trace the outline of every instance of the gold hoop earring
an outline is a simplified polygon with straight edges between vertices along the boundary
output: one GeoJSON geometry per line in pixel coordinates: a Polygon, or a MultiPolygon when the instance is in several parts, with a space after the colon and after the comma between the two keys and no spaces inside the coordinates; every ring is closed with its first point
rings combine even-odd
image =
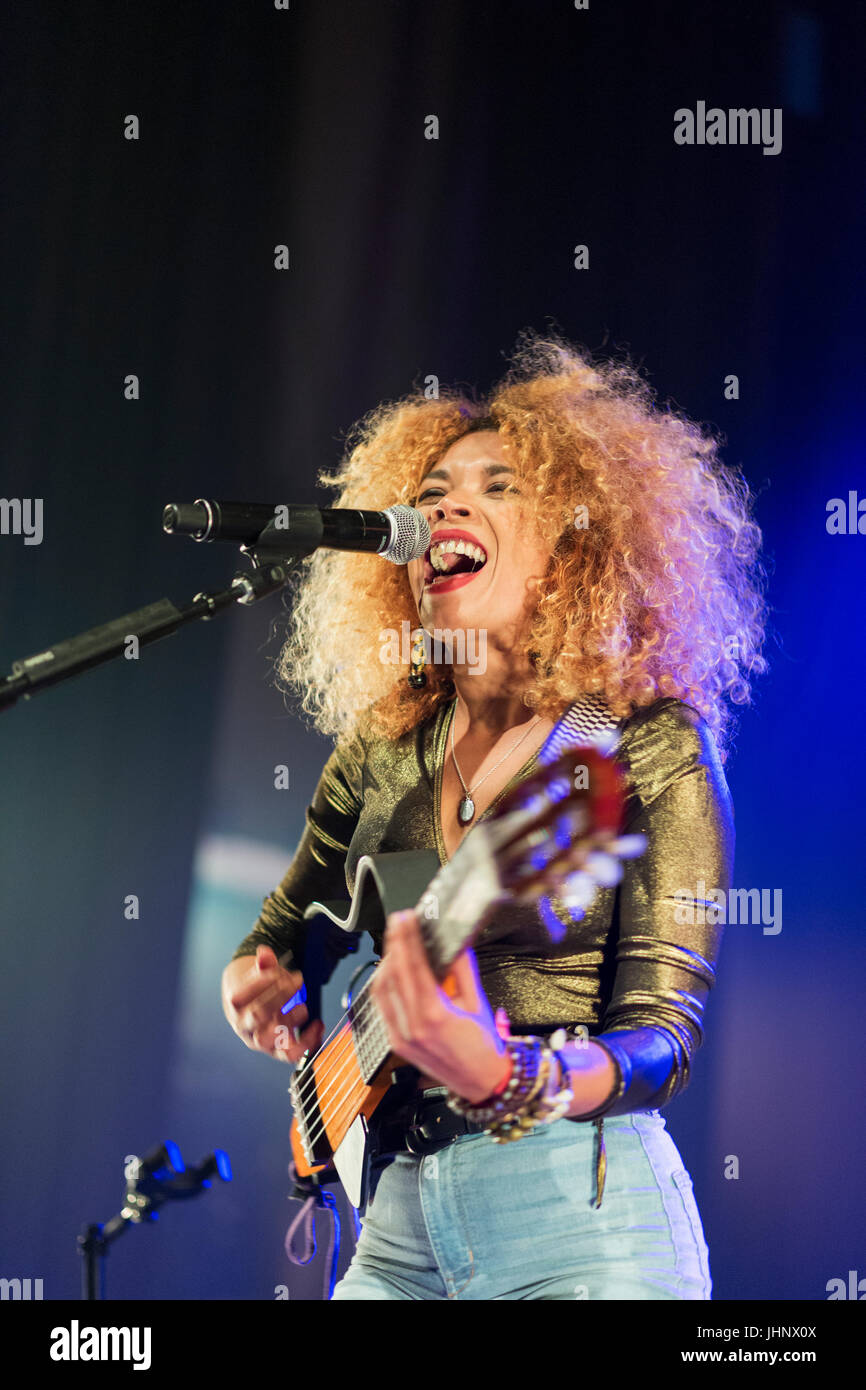
{"type": "Polygon", "coordinates": [[[426,687],[427,683],[426,666],[426,634],[424,628],[416,628],[411,635],[412,646],[408,682],[409,686],[414,689],[420,689],[426,687]]]}

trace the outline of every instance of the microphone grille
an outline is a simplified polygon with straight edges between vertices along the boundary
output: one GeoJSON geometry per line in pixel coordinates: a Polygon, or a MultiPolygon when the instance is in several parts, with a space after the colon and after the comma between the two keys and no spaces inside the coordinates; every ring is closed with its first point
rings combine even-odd
{"type": "Polygon", "coordinates": [[[391,525],[391,540],[379,554],[384,558],[401,565],[407,564],[410,560],[423,557],[430,543],[431,533],[426,519],[420,511],[405,505],[396,505],[386,509],[385,515],[389,517],[391,525]]]}

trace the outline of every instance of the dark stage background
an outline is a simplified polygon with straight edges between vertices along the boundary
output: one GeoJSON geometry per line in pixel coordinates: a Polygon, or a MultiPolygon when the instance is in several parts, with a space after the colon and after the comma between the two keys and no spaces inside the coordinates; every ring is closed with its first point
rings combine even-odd
{"type": "MultiPolygon", "coordinates": [[[[2,46],[2,497],[44,499],[42,543],[0,535],[0,667],[154,599],[221,587],[241,565],[230,547],[203,547],[162,534],[162,505],[201,496],[325,502],[315,474],[338,460],[343,433],[366,410],[431,375],[488,387],[522,327],[555,328],[595,352],[632,354],[662,396],[727,435],[725,457],[751,480],[773,570],[771,663],[727,767],[737,815],[736,885],[783,891],[783,930],[729,926],[692,1087],[664,1112],[696,1185],[718,1298],[826,1300],[828,1280],[866,1273],[864,1226],[862,595],[866,536],[827,534],[826,502],[863,490],[863,7],[812,3],[507,3],[316,3],[31,4],[6,9],[2,46]],[[673,111],[697,104],[783,108],[783,148],[678,146],[673,111]],[[575,245],[589,246],[589,269],[574,269],[575,245]],[[274,269],[274,246],[285,243],[290,269],[274,269]],[[140,139],[123,138],[128,115],[140,118],[140,139]],[[124,397],[128,374],[140,378],[140,399],[124,397]],[[439,139],[425,139],[427,116],[439,116],[439,139]]],[[[235,1181],[125,1237],[108,1260],[111,1297],[253,1299],[322,1297],[323,1260],[300,1272],[286,1262],[288,1069],[245,1051],[221,1018],[219,973],[289,860],[329,744],[308,731],[270,679],[285,613],[274,598],[183,633],[7,711],[2,721],[3,1212],[0,1276],[43,1279],[46,1299],[77,1295],[77,1229],[120,1208],[124,1159],[169,1136],[191,1161],[222,1145],[233,1159],[235,1181]],[[290,768],[290,791],[274,790],[275,764],[290,768]],[[124,917],[127,895],[139,895],[139,920],[124,917]]],[[[343,1267],[351,1253],[352,1219],[343,1200],[343,1267]]],[[[326,1000],[336,1018],[341,975],[326,1000]]]]}

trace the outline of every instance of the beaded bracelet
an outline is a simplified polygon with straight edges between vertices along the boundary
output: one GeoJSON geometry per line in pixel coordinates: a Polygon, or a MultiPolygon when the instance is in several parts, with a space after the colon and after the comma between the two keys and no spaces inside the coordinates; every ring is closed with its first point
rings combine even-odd
{"type": "Polygon", "coordinates": [[[486,1124],[509,1114],[533,1097],[543,1084],[539,1074],[545,1047],[543,1039],[532,1037],[511,1037],[505,1040],[506,1049],[511,1053],[512,1072],[501,1094],[489,1097],[480,1104],[474,1104],[450,1090],[445,1098],[450,1110],[476,1123],[486,1124]]]}
{"type": "Polygon", "coordinates": [[[559,1053],[546,1046],[543,1058],[544,1084],[541,1090],[513,1113],[493,1123],[488,1130],[494,1142],[501,1143],[518,1140],[536,1126],[551,1123],[565,1115],[573,1103],[573,1092],[567,1084],[568,1071],[559,1053]]]}
{"type": "Polygon", "coordinates": [[[480,1104],[474,1105],[450,1090],[446,1098],[449,1108],[473,1122],[484,1124],[495,1142],[507,1142],[518,1139],[535,1126],[562,1118],[573,1102],[573,1093],[565,1082],[568,1075],[563,1059],[543,1038],[530,1036],[506,1038],[506,1047],[511,1055],[512,1071],[499,1095],[495,1093],[480,1104]],[[555,1062],[559,1064],[559,1077],[556,1074],[555,1062]]]}
{"type": "Polygon", "coordinates": [[[503,1079],[494,1089],[491,1093],[491,1096],[496,1097],[501,1095],[504,1091],[512,1078],[514,1071],[514,1067],[513,1054],[506,1048],[506,1054],[509,1060],[509,1069],[506,1075],[503,1079]]]}

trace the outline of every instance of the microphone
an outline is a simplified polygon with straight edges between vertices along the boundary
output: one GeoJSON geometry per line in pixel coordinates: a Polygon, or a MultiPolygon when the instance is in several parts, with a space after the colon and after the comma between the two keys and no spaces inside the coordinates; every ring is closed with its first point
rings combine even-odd
{"type": "Polygon", "coordinates": [[[188,534],[198,541],[226,540],[252,546],[259,542],[275,545],[283,535],[290,545],[294,537],[302,538],[308,554],[320,547],[380,554],[382,558],[401,565],[424,556],[430,543],[430,528],[422,512],[404,505],[395,505],[383,511],[317,508],[312,506],[249,503],[198,499],[195,503],[167,504],[163,513],[163,530],[170,534],[188,534]]]}

